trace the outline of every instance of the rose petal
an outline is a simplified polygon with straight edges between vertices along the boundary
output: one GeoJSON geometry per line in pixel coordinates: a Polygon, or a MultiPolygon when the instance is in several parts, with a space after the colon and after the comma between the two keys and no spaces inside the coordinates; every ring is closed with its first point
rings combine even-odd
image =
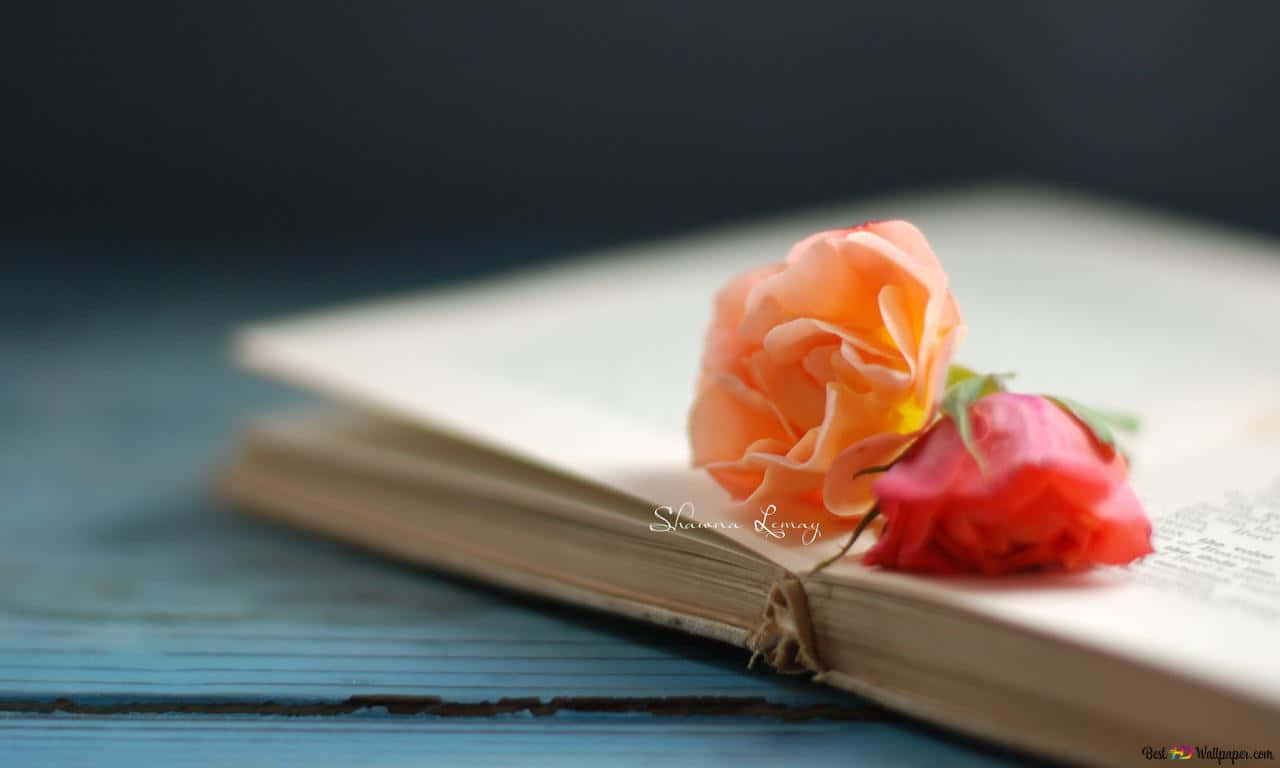
{"type": "Polygon", "coordinates": [[[844,516],[856,516],[867,512],[874,504],[873,485],[879,474],[865,474],[855,478],[856,474],[868,468],[887,465],[896,459],[916,436],[911,434],[881,433],[863,439],[851,445],[840,454],[831,465],[824,481],[823,497],[828,509],[834,514],[844,516]]]}
{"type": "Polygon", "coordinates": [[[823,386],[817,383],[798,365],[777,365],[763,348],[748,357],[747,366],[753,383],[764,395],[783,418],[791,431],[800,434],[819,425],[824,417],[826,396],[823,386]]]}
{"type": "Polygon", "coordinates": [[[747,386],[736,377],[724,374],[707,374],[690,412],[689,423],[693,463],[698,466],[714,462],[732,461],[741,457],[752,444],[759,440],[766,438],[789,444],[793,438],[763,395],[747,386]]]}

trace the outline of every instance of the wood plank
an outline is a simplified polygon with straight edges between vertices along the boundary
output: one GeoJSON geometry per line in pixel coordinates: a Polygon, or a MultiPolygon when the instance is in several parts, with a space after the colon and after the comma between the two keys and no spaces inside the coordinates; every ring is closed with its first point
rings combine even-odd
{"type": "Polygon", "coordinates": [[[407,764],[561,766],[636,765],[702,766],[731,764],[745,766],[857,764],[874,766],[997,765],[997,757],[973,753],[928,735],[911,734],[877,723],[762,723],[752,720],[682,720],[595,716],[489,719],[476,721],[400,719],[369,715],[338,718],[210,718],[121,716],[112,718],[0,716],[0,759],[9,764],[44,764],[72,762],[92,753],[95,766],[162,764],[178,758],[183,765],[328,765],[407,764]]]}

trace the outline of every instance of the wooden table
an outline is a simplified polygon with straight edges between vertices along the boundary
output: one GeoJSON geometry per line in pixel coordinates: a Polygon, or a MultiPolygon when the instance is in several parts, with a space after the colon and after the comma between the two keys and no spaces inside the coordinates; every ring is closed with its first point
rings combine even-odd
{"type": "MultiPolygon", "coordinates": [[[[377,290],[396,282],[354,271],[350,280],[276,280],[269,276],[173,275],[159,269],[140,283],[128,274],[67,282],[57,273],[6,276],[6,320],[0,328],[0,698],[0,765],[51,764],[539,764],[766,765],[787,762],[828,765],[997,764],[1017,758],[899,718],[856,698],[793,678],[746,670],[743,651],[643,626],[502,593],[408,567],[242,516],[209,496],[209,477],[244,414],[300,400],[300,396],[235,373],[225,361],[225,334],[234,324],[269,313],[377,290]]],[[[58,256],[60,246],[23,244],[8,249],[46,248],[58,256]]]]}

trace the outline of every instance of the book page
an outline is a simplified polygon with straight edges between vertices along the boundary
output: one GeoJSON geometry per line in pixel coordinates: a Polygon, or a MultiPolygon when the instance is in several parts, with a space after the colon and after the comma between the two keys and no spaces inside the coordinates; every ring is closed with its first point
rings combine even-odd
{"type": "MultiPolygon", "coordinates": [[[[1096,406],[1138,412],[1144,431],[1133,443],[1134,482],[1155,524],[1157,553],[1137,566],[1072,575],[1037,574],[998,580],[934,579],[871,571],[846,559],[834,575],[964,606],[978,612],[1191,671],[1274,700],[1280,695],[1277,577],[1280,462],[1280,330],[1280,252],[1273,242],[1109,204],[1033,189],[994,189],[840,206],[609,253],[453,290],[398,299],[251,328],[240,340],[241,358],[252,368],[515,455],[537,465],[608,487],[703,520],[750,519],[759,511],[735,509],[706,475],[688,468],[685,422],[714,291],[738,271],[781,259],[794,241],[811,232],[878,218],[908,218],[926,232],[948,273],[970,332],[955,360],[980,370],[1017,371],[1014,390],[1065,394],[1096,406]]],[[[748,526],[725,533],[793,570],[803,570],[839,545],[838,537],[821,535],[810,545],[782,544],[748,526]]]]}

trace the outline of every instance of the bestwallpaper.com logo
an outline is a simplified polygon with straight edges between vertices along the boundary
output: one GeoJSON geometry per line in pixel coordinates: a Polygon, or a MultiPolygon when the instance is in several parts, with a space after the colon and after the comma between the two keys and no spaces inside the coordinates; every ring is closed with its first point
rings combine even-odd
{"type": "Polygon", "coordinates": [[[1275,757],[1271,749],[1254,750],[1235,747],[1201,746],[1183,744],[1171,746],[1144,746],[1141,751],[1143,756],[1149,760],[1212,760],[1220,764],[1229,763],[1234,764],[1238,761],[1261,760],[1275,761],[1275,757]]]}

